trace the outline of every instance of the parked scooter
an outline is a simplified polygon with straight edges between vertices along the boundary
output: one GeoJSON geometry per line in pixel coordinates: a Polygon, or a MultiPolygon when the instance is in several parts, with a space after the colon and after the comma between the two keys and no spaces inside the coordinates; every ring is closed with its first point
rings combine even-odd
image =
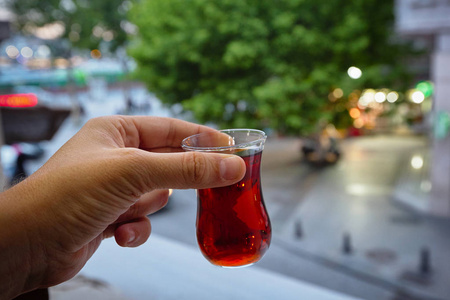
{"type": "Polygon", "coordinates": [[[329,124],[317,135],[309,138],[304,139],[301,147],[301,151],[304,157],[305,161],[315,166],[323,166],[335,164],[339,159],[341,155],[341,151],[339,147],[339,135],[333,125],[329,124]]]}

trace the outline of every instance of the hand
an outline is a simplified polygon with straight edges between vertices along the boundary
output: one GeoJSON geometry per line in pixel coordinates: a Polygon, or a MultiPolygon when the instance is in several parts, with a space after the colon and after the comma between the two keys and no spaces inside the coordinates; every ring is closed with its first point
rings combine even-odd
{"type": "Polygon", "coordinates": [[[245,174],[245,165],[241,158],[232,155],[192,152],[181,152],[180,144],[183,138],[193,134],[213,130],[207,127],[169,118],[115,116],[92,119],[41,168],[26,180],[3,193],[0,198],[0,281],[0,295],[13,296],[32,289],[54,285],[69,279],[79,272],[98,247],[102,239],[113,235],[120,246],[134,247],[144,243],[150,235],[151,227],[147,215],[160,209],[167,203],[168,195],[167,188],[204,188],[230,185],[240,180],[245,174]]]}

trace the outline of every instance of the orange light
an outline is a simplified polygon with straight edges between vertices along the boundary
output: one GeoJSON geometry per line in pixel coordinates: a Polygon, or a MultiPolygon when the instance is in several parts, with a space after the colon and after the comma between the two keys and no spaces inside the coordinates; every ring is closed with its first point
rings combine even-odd
{"type": "Polygon", "coordinates": [[[359,118],[361,114],[359,110],[360,109],[355,108],[351,108],[349,112],[350,116],[354,119],[358,119],[359,118]]]}
{"type": "Polygon", "coordinates": [[[34,94],[29,93],[31,94],[16,94],[0,95],[0,107],[18,107],[16,108],[32,107],[36,106],[38,102],[37,96],[34,94]]]}
{"type": "Polygon", "coordinates": [[[92,53],[90,53],[92,58],[96,59],[100,59],[102,55],[100,51],[97,49],[95,49],[90,52],[92,53]]]}

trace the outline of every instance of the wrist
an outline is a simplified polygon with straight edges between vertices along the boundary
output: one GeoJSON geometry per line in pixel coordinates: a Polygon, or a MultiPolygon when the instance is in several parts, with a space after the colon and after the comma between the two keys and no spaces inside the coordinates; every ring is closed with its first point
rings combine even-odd
{"type": "Polygon", "coordinates": [[[21,183],[6,191],[0,194],[0,258],[0,299],[9,299],[27,291],[29,291],[39,287],[44,272],[39,270],[45,270],[45,266],[38,264],[43,264],[45,260],[41,259],[43,254],[40,244],[34,242],[37,228],[37,225],[33,224],[33,218],[29,212],[31,211],[29,203],[34,203],[27,198],[32,195],[31,190],[27,192],[28,188],[26,183],[21,183]]]}

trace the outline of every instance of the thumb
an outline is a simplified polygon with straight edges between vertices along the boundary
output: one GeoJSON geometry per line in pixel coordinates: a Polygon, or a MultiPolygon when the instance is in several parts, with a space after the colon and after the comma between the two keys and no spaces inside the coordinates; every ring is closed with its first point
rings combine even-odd
{"type": "Polygon", "coordinates": [[[230,185],[237,182],[243,178],[246,170],[246,165],[242,158],[236,155],[198,152],[184,152],[180,153],[148,153],[145,163],[149,187],[154,188],[210,188],[230,185]]]}

